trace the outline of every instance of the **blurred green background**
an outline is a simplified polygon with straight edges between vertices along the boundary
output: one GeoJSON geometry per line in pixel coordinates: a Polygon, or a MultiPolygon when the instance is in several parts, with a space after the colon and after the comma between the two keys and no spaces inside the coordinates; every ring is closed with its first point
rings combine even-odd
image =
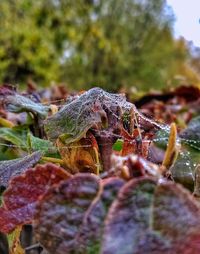
{"type": "Polygon", "coordinates": [[[184,83],[199,85],[200,57],[200,52],[189,44],[183,38],[174,40],[173,31],[174,15],[165,0],[38,0],[0,0],[0,82],[24,85],[28,80],[32,80],[40,86],[46,86],[54,82],[62,82],[72,89],[87,89],[94,86],[100,86],[107,90],[112,91],[134,87],[141,91],[147,91],[151,89],[160,89],[184,83]]]}

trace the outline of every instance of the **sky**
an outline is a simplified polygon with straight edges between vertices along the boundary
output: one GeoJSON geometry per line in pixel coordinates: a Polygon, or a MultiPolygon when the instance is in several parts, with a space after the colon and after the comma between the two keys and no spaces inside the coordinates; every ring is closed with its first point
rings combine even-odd
{"type": "Polygon", "coordinates": [[[179,36],[183,36],[186,40],[193,41],[194,45],[200,47],[200,0],[167,0],[168,6],[169,4],[172,8],[175,15],[176,19],[174,26],[174,30],[175,36],[177,39],[179,36]]]}

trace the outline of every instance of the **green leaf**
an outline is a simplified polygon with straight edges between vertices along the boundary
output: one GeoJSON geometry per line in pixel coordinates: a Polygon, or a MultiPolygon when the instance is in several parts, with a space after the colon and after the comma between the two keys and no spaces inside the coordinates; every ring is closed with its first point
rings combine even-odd
{"type": "Polygon", "coordinates": [[[194,173],[195,165],[191,158],[190,154],[186,151],[182,152],[181,152],[178,157],[174,164],[170,169],[171,175],[174,181],[183,185],[183,186],[191,191],[195,190],[194,189],[194,173]]]}
{"type": "Polygon", "coordinates": [[[200,150],[200,116],[193,118],[189,123],[187,128],[180,133],[181,142],[188,145],[190,147],[194,149],[200,150]]]}
{"type": "Polygon", "coordinates": [[[164,130],[162,129],[158,131],[157,130],[156,135],[154,141],[154,142],[156,146],[165,150],[167,146],[170,133],[170,129],[168,130],[164,130]]]}
{"type": "Polygon", "coordinates": [[[6,140],[7,141],[17,146],[23,150],[27,150],[27,143],[26,138],[27,140],[27,135],[28,131],[26,127],[20,126],[22,127],[5,128],[6,127],[0,128],[0,139],[6,140]]]}
{"type": "Polygon", "coordinates": [[[123,148],[124,141],[121,139],[117,139],[117,141],[113,144],[112,149],[115,151],[121,151],[123,148]]]}
{"type": "Polygon", "coordinates": [[[53,144],[53,143],[48,140],[41,139],[32,135],[31,133],[28,133],[27,139],[27,143],[30,151],[34,152],[35,151],[40,151],[44,156],[48,156],[59,157],[59,154],[56,147],[53,144]]]}

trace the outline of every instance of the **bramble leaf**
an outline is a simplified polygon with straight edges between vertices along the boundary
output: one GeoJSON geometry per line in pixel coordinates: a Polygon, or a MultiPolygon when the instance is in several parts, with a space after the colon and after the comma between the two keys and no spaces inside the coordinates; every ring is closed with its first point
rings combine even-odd
{"type": "Polygon", "coordinates": [[[44,165],[38,165],[34,168],[30,168],[23,174],[19,176],[14,177],[11,181],[8,188],[3,195],[3,205],[0,209],[0,232],[11,233],[16,227],[24,224],[31,223],[35,213],[35,209],[36,203],[41,195],[43,195],[48,189],[52,185],[57,183],[70,177],[68,173],[61,168],[53,164],[46,164],[44,165]]]}
{"type": "Polygon", "coordinates": [[[37,212],[35,215],[35,228],[36,236],[39,241],[47,250],[51,254],[61,254],[72,253],[76,244],[76,238],[83,219],[86,211],[89,207],[100,190],[99,179],[94,175],[89,174],[85,173],[86,174],[77,174],[73,177],[63,182],[58,186],[50,189],[48,192],[39,203],[37,207],[37,212]]]}
{"type": "Polygon", "coordinates": [[[39,161],[41,157],[41,153],[39,152],[35,152],[30,155],[28,155],[22,158],[10,160],[2,161],[0,161],[0,186],[7,187],[9,181],[11,177],[13,177],[19,175],[23,173],[29,168],[33,166],[39,161]]]}
{"type": "Polygon", "coordinates": [[[103,238],[102,251],[103,254],[109,254],[113,253],[120,254],[141,254],[145,253],[164,254],[175,254],[179,253],[186,254],[196,254],[200,252],[200,234],[199,230],[200,224],[199,218],[200,214],[200,208],[189,193],[180,186],[174,183],[170,182],[159,184],[154,180],[150,178],[140,178],[140,179],[130,181],[122,187],[117,198],[113,203],[108,214],[105,225],[105,230],[103,238]]]}

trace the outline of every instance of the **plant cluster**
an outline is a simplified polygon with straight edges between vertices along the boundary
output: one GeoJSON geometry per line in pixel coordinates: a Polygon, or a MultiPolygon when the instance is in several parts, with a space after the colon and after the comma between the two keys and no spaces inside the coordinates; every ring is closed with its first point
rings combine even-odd
{"type": "Polygon", "coordinates": [[[173,110],[178,110],[177,116],[170,125],[159,123],[146,116],[150,113],[158,113],[157,109],[163,105],[157,99],[164,100],[163,95],[149,95],[137,101],[136,105],[140,105],[141,110],[137,110],[135,104],[127,101],[125,96],[121,94],[111,94],[99,88],[94,88],[87,91],[58,100],[51,104],[51,95],[48,101],[44,101],[44,93],[37,92],[29,93],[20,93],[9,86],[1,86],[0,91],[0,130],[1,150],[0,173],[1,200],[0,215],[0,252],[14,254],[33,253],[64,254],[69,253],[86,254],[109,254],[113,253],[120,254],[160,253],[173,254],[179,253],[188,254],[195,254],[200,253],[200,208],[199,203],[200,189],[199,144],[200,140],[198,108],[200,95],[199,89],[183,87],[171,92],[170,96],[165,98],[167,102],[164,106],[171,105],[169,101],[174,96],[179,103],[179,108],[171,107],[171,111],[163,112],[163,119],[173,115],[173,110]],[[26,225],[30,225],[33,229],[32,246],[25,246],[22,240],[26,225]],[[189,113],[185,110],[192,102],[194,110],[189,113]],[[179,117],[186,119],[180,123],[179,117]],[[188,90],[193,91],[188,97],[188,90]]]}

